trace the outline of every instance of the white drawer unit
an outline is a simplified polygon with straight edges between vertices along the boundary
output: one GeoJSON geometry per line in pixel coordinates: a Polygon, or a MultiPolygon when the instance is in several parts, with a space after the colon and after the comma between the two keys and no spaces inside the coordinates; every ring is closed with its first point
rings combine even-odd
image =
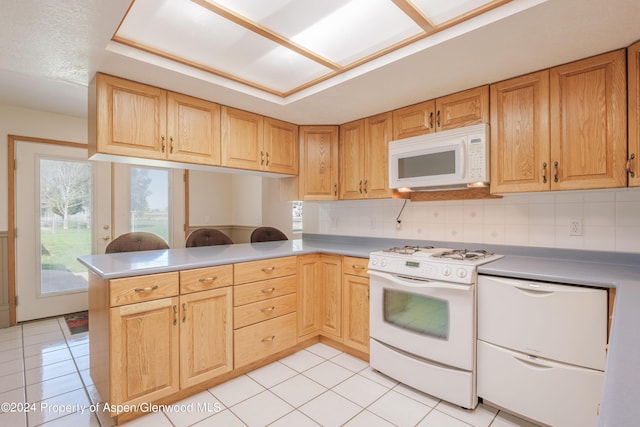
{"type": "Polygon", "coordinates": [[[604,372],[551,361],[524,354],[479,341],[477,346],[478,368],[477,374],[478,394],[487,403],[495,405],[545,424],[561,427],[577,427],[596,426],[598,421],[598,406],[600,401],[604,377],[604,372]]]}
{"type": "Polygon", "coordinates": [[[478,288],[478,339],[528,354],[595,369],[604,370],[606,358],[607,326],[608,307],[606,290],[579,286],[573,286],[487,276],[480,276],[478,288]]]}
{"type": "Polygon", "coordinates": [[[486,402],[542,423],[557,426],[597,426],[598,410],[602,392],[606,355],[608,302],[606,290],[594,288],[480,275],[478,281],[477,393],[486,402]]]}

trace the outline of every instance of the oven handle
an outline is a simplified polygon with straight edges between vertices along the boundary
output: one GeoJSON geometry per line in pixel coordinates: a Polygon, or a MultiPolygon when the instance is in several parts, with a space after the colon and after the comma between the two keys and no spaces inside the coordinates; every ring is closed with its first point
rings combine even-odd
{"type": "Polygon", "coordinates": [[[399,285],[417,288],[438,288],[447,289],[468,290],[472,287],[467,284],[459,284],[447,282],[432,281],[424,279],[419,279],[406,277],[402,277],[386,273],[369,270],[368,273],[371,277],[376,277],[387,280],[399,285]]]}

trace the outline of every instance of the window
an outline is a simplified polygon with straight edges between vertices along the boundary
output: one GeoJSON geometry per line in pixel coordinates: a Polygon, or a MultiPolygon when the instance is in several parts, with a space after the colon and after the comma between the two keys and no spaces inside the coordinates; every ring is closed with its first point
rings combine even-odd
{"type": "Polygon", "coordinates": [[[170,225],[169,216],[169,171],[162,169],[135,167],[130,168],[130,183],[131,187],[130,204],[130,223],[131,231],[141,231],[150,232],[160,236],[168,242],[170,233],[169,230],[170,225]]]}
{"type": "Polygon", "coordinates": [[[292,229],[293,233],[303,233],[303,201],[293,201],[292,204],[292,229]]]}

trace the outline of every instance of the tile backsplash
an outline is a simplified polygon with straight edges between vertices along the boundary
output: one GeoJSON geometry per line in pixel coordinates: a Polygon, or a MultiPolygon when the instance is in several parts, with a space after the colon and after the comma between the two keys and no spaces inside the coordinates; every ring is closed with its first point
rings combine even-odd
{"type": "Polygon", "coordinates": [[[305,203],[304,230],[309,233],[385,237],[460,242],[611,251],[640,253],[640,189],[628,189],[509,194],[500,199],[434,202],[407,202],[401,214],[403,200],[392,199],[305,203]],[[577,220],[582,226],[582,235],[570,235],[570,220],[577,220]],[[401,223],[398,229],[396,219],[400,213],[401,223]],[[307,206],[314,212],[307,215],[307,206]]]}

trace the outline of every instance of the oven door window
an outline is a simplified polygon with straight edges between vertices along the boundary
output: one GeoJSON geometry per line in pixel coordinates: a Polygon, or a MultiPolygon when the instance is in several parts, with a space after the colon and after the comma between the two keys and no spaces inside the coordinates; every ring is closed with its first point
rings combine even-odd
{"type": "Polygon", "coordinates": [[[383,313],[385,322],[409,331],[446,340],[449,338],[449,304],[447,300],[390,289],[384,289],[383,313]]]}

